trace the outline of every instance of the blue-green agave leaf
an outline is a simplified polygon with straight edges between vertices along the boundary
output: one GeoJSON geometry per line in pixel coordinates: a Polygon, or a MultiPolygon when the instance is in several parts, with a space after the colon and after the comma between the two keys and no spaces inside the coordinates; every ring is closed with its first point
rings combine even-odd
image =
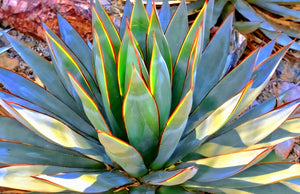
{"type": "MultiPolygon", "coordinates": [[[[109,35],[111,42],[114,48],[115,53],[118,53],[121,42],[120,41],[120,37],[115,27],[110,19],[109,15],[107,13],[102,5],[101,6],[100,0],[95,0],[94,8],[97,14],[96,14],[98,18],[101,18],[101,20],[106,30],[109,35]]],[[[93,21],[93,27],[96,18],[94,16],[93,21]]]]}
{"type": "Polygon", "coordinates": [[[154,36],[153,40],[154,40],[152,55],[152,57],[150,65],[150,76],[149,74],[150,82],[149,80],[150,89],[151,93],[155,99],[158,107],[159,113],[160,131],[162,132],[163,129],[168,119],[170,114],[171,104],[171,99],[172,95],[171,90],[171,80],[170,78],[168,69],[163,57],[162,56],[156,40],[155,35],[152,36],[154,36]]]}
{"type": "Polygon", "coordinates": [[[80,113],[79,107],[77,106],[75,101],[71,96],[66,90],[60,80],[53,65],[40,56],[32,50],[16,39],[9,35],[6,35],[6,37],[11,44],[18,53],[33,70],[39,78],[49,91],[55,95],[58,98],[78,113],[80,113]]]}
{"type": "Polygon", "coordinates": [[[199,35],[199,28],[202,28],[205,18],[206,3],[201,10],[201,11],[194,22],[187,35],[179,52],[177,60],[174,69],[173,81],[172,90],[172,111],[176,107],[179,102],[182,95],[183,90],[184,86],[184,82],[186,78],[188,72],[189,64],[190,66],[189,61],[191,54],[192,49],[196,39],[196,35],[200,36],[199,35]]]}
{"type": "MultiPolygon", "coordinates": [[[[237,174],[225,179],[222,179],[222,181],[204,182],[198,182],[198,186],[214,187],[219,188],[239,188],[243,189],[243,188],[260,186],[265,185],[272,184],[284,181],[294,180],[296,178],[295,182],[297,183],[300,175],[300,164],[289,162],[277,162],[273,163],[264,163],[255,165],[237,174]]],[[[191,183],[196,186],[197,182],[191,183]]]]}
{"type": "Polygon", "coordinates": [[[147,32],[147,60],[149,65],[151,59],[153,47],[153,41],[154,43],[153,37],[155,34],[156,41],[158,46],[160,50],[161,55],[162,55],[167,66],[169,73],[171,81],[173,76],[173,71],[172,60],[170,51],[169,46],[160,24],[157,12],[155,5],[154,5],[152,9],[152,11],[147,32]]]}
{"type": "Polygon", "coordinates": [[[191,108],[193,91],[191,90],[190,90],[183,99],[177,107],[170,117],[162,134],[161,139],[159,143],[159,151],[157,156],[150,166],[153,169],[159,169],[163,167],[163,166],[168,160],[173,153],[178,143],[185,128],[191,108]]]}
{"type": "Polygon", "coordinates": [[[127,143],[119,139],[104,132],[99,131],[98,135],[101,143],[104,147],[107,154],[111,159],[122,167],[126,172],[135,177],[139,177],[142,176],[147,173],[147,170],[142,157],[141,155],[134,147],[127,143]]]}
{"type": "Polygon", "coordinates": [[[144,55],[145,57],[146,55],[146,41],[145,43],[149,20],[148,15],[142,2],[142,0],[136,0],[134,5],[130,20],[130,28],[138,43],[139,44],[144,55]]]}
{"type": "Polygon", "coordinates": [[[173,66],[174,66],[177,59],[177,57],[183,42],[185,40],[187,32],[189,31],[186,2],[185,0],[182,0],[176,11],[173,16],[166,30],[165,29],[165,34],[167,41],[168,42],[172,58],[173,66]]]}
{"type": "Polygon", "coordinates": [[[69,190],[78,192],[89,193],[95,193],[108,191],[112,188],[122,186],[128,184],[133,181],[129,178],[117,171],[104,171],[102,172],[75,172],[59,173],[51,175],[43,174],[38,175],[33,177],[55,184],[53,185],[58,185],[69,190]]]}
{"type": "MultiPolygon", "coordinates": [[[[39,174],[47,174],[47,173],[51,174],[65,172],[71,172],[82,171],[82,168],[71,168],[55,166],[41,165],[30,165],[23,164],[19,165],[8,165],[0,167],[0,186],[17,189],[26,190],[34,192],[39,192],[43,193],[50,192],[62,192],[67,190],[59,186],[51,184],[45,181],[40,180],[33,177],[39,174]],[[20,184],[25,183],[27,184],[20,184]]],[[[88,171],[90,170],[85,170],[88,171]]]]}
{"type": "Polygon", "coordinates": [[[95,80],[92,62],[92,54],[91,50],[87,44],[81,37],[78,33],[70,24],[66,19],[59,14],[57,14],[58,24],[59,24],[60,34],[62,39],[78,58],[84,66],[88,71],[89,73],[94,79],[95,80]]]}
{"type": "MultiPolygon", "coordinates": [[[[198,168],[198,173],[191,179],[198,182],[209,182],[221,180],[228,177],[239,173],[244,170],[248,168],[262,159],[270,153],[271,149],[269,148],[261,148],[261,149],[246,151],[237,152],[206,158],[196,160],[188,161],[187,164],[195,166],[198,168]],[[238,158],[238,162],[236,161],[238,158]]],[[[184,162],[182,165],[185,166],[184,162]]]]}
{"type": "Polygon", "coordinates": [[[98,22],[99,26],[94,26],[93,34],[94,38],[93,52],[94,54],[93,56],[96,76],[101,93],[105,111],[107,115],[111,125],[112,130],[114,135],[118,137],[126,137],[125,133],[124,126],[122,118],[122,111],[120,108],[122,105],[121,97],[119,91],[117,72],[116,60],[112,46],[109,40],[110,39],[100,19],[98,20],[101,22],[98,22]],[[102,51],[105,50],[105,52],[102,51]]]}
{"type": "Polygon", "coordinates": [[[157,149],[159,137],[159,122],[158,109],[155,101],[149,90],[137,71],[133,66],[131,78],[128,90],[123,103],[123,116],[126,129],[128,137],[130,144],[136,148],[141,154],[145,160],[146,163],[148,163],[152,160],[155,155],[157,149]]]}
{"type": "Polygon", "coordinates": [[[126,28],[127,23],[126,25],[127,20],[131,21],[130,20],[132,10],[132,6],[130,0],[126,0],[126,2],[124,6],[124,9],[122,18],[120,26],[120,30],[119,32],[120,38],[123,38],[126,28]]]}
{"type": "Polygon", "coordinates": [[[281,126],[296,109],[299,105],[300,101],[299,100],[287,104],[265,114],[248,121],[234,128],[226,133],[219,136],[210,140],[206,143],[199,147],[197,152],[205,156],[212,156],[220,154],[228,153],[234,151],[238,151],[251,146],[261,141],[281,126]]]}
{"type": "Polygon", "coordinates": [[[165,32],[169,24],[172,17],[172,14],[169,3],[168,4],[168,0],[163,0],[163,4],[159,12],[159,19],[163,32],[165,32]]]}
{"type": "Polygon", "coordinates": [[[97,134],[94,128],[81,117],[66,105],[59,100],[49,92],[44,89],[38,85],[22,76],[7,70],[0,68],[0,82],[2,82],[9,91],[18,96],[30,102],[35,104],[52,113],[56,115],[60,118],[63,119],[66,124],[76,127],[76,131],[82,134],[87,134],[92,137],[97,137],[97,134]],[[20,85],[27,86],[25,87],[20,87],[20,85]]]}
{"type": "Polygon", "coordinates": [[[82,155],[78,153],[69,149],[66,149],[60,146],[53,144],[41,137],[36,134],[32,131],[27,128],[16,120],[11,118],[5,117],[0,117],[0,122],[2,123],[0,126],[0,139],[10,142],[22,142],[23,144],[30,145],[46,149],[55,150],[63,153],[75,155],[79,156],[82,155]]]}
{"type": "Polygon", "coordinates": [[[144,177],[143,176],[143,181],[154,185],[158,185],[171,186],[181,184],[190,179],[197,173],[198,169],[197,167],[191,166],[189,167],[171,171],[157,171],[144,177]]]}
{"type": "Polygon", "coordinates": [[[69,79],[67,72],[70,72],[79,82],[88,94],[97,102],[101,105],[102,100],[101,95],[96,84],[94,80],[79,60],[72,52],[55,33],[53,33],[44,23],[44,33],[51,52],[52,59],[56,70],[60,78],[67,89],[68,89],[69,93],[73,95],[76,100],[81,101],[72,90],[72,85],[69,79]]]}
{"type": "Polygon", "coordinates": [[[194,97],[193,108],[195,108],[203,99],[207,94],[216,84],[222,77],[222,73],[225,67],[227,57],[229,53],[230,40],[230,36],[232,29],[233,12],[231,13],[221,26],[214,36],[205,50],[202,56],[200,63],[197,68],[196,79],[196,83],[194,87],[195,88],[194,97]],[[218,55],[215,55],[214,49],[221,47],[223,48],[218,51],[218,55]]]}
{"type": "Polygon", "coordinates": [[[246,34],[251,33],[257,30],[260,26],[262,22],[258,22],[254,21],[246,22],[242,21],[244,22],[234,22],[233,26],[241,33],[246,34]]]}
{"type": "Polygon", "coordinates": [[[69,73],[68,73],[71,82],[74,88],[74,89],[81,100],[84,111],[90,121],[95,128],[95,129],[107,132],[107,133],[111,133],[110,129],[105,120],[103,117],[102,113],[99,110],[96,104],[92,99],[81,86],[75,78],[69,73]]]}
{"type": "Polygon", "coordinates": [[[0,102],[3,107],[20,122],[25,126],[36,133],[40,136],[49,141],[53,143],[69,149],[74,150],[82,154],[95,160],[111,164],[110,160],[105,154],[102,146],[94,142],[90,141],[84,137],[74,131],[66,125],[59,121],[49,116],[21,107],[20,105],[8,103],[1,100],[0,102]]]}
{"type": "Polygon", "coordinates": [[[188,122],[188,127],[187,125],[186,133],[190,132],[193,129],[212,111],[219,107],[222,104],[241,90],[247,84],[250,79],[253,67],[254,66],[258,51],[258,49],[253,52],[236,67],[221,80],[218,83],[192,112],[188,122]],[[228,90],[224,90],[225,87],[228,90]]]}

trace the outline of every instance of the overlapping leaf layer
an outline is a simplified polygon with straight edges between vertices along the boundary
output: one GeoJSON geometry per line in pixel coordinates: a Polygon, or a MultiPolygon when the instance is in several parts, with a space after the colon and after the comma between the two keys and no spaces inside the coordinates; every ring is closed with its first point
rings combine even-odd
{"type": "MultiPolygon", "coordinates": [[[[300,99],[277,106],[275,98],[259,105],[252,109],[245,111],[265,87],[282,58],[293,42],[272,54],[274,41],[252,52],[233,69],[228,69],[230,60],[230,41],[234,14],[230,12],[213,37],[209,37],[209,30],[211,23],[210,15],[214,5],[213,0],[206,3],[189,29],[185,0],[181,3],[173,15],[167,1],[165,0],[159,13],[149,0],[146,11],[141,0],[136,0],[134,5],[127,1],[119,32],[112,23],[100,2],[97,0],[92,6],[93,20],[93,45],[91,49],[62,16],[58,15],[61,32],[60,38],[44,25],[44,33],[52,55],[52,64],[45,60],[11,36],[4,34],[13,47],[31,67],[44,84],[41,86],[20,75],[0,68],[0,80],[8,90],[0,90],[0,104],[10,113],[11,117],[0,117],[0,186],[36,192],[63,192],[67,191],[91,193],[119,190],[141,193],[173,193],[207,191],[212,192],[256,192],[262,189],[267,192],[278,191],[293,193],[300,192],[300,164],[285,162],[273,157],[274,147],[278,144],[299,135],[300,118],[293,114],[300,104],[300,99]]],[[[283,94],[278,100],[285,99],[283,94]]]]}

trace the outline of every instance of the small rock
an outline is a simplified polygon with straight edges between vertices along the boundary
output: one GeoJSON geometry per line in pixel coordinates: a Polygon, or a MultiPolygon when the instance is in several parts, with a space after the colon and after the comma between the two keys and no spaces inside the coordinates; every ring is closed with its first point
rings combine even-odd
{"type": "Polygon", "coordinates": [[[0,55],[0,67],[10,70],[17,70],[19,66],[19,60],[11,58],[10,57],[8,54],[4,53],[0,55]]]}

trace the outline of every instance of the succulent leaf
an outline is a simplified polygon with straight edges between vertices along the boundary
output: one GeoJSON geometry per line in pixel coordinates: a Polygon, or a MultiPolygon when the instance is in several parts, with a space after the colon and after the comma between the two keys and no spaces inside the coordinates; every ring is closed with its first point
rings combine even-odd
{"type": "Polygon", "coordinates": [[[94,26],[98,19],[102,21],[101,22],[110,38],[112,44],[116,53],[118,52],[121,43],[120,41],[120,37],[118,33],[109,16],[102,5],[101,6],[100,0],[95,0],[94,9],[95,12],[97,17],[93,17],[93,26],[94,26]]]}
{"type": "Polygon", "coordinates": [[[132,10],[132,6],[130,0],[126,0],[126,2],[124,6],[124,9],[122,18],[120,26],[120,30],[119,32],[120,38],[124,39],[123,38],[126,28],[127,22],[127,20],[130,21],[131,14],[132,10]]]}
{"type": "Polygon", "coordinates": [[[20,165],[12,165],[1,167],[0,168],[0,175],[1,173],[0,180],[0,186],[18,189],[27,190],[38,192],[59,192],[66,191],[66,189],[61,187],[57,185],[54,185],[49,183],[32,177],[33,176],[43,173],[53,173],[78,171],[81,168],[71,168],[54,166],[42,165],[29,165],[24,164],[20,165]],[[21,183],[27,183],[25,184],[19,184],[21,183]]]}
{"type": "Polygon", "coordinates": [[[150,64],[151,57],[152,55],[153,45],[154,39],[153,41],[153,37],[155,34],[156,42],[157,44],[163,57],[166,64],[169,72],[170,78],[172,80],[173,75],[172,60],[170,51],[167,40],[166,39],[161,27],[155,5],[153,5],[148,28],[147,33],[147,54],[148,64],[150,64]]]}
{"type": "Polygon", "coordinates": [[[22,142],[22,143],[27,145],[31,145],[35,147],[38,147],[46,149],[55,150],[63,153],[75,155],[80,155],[79,153],[62,147],[51,143],[33,132],[29,130],[23,125],[16,120],[12,118],[4,117],[0,117],[1,124],[0,129],[0,137],[3,141],[14,142],[22,142]],[[11,128],[8,131],[7,128],[11,128]],[[17,136],[14,134],[18,134],[17,136]]]}
{"type": "Polygon", "coordinates": [[[269,135],[279,127],[296,109],[299,105],[300,101],[294,101],[267,113],[263,115],[253,119],[238,126],[226,133],[213,139],[202,145],[198,152],[205,156],[210,156],[227,153],[240,150],[247,147],[251,146],[259,142],[269,135]]]}
{"type": "Polygon", "coordinates": [[[174,67],[179,52],[182,46],[183,42],[184,41],[189,30],[187,14],[186,0],[182,0],[176,11],[171,19],[169,24],[165,32],[165,34],[167,41],[168,42],[172,58],[173,66],[174,67]],[[173,33],[176,32],[178,33],[173,33]]]}
{"type": "Polygon", "coordinates": [[[195,37],[198,33],[198,29],[202,27],[204,20],[205,15],[206,3],[201,10],[201,11],[194,22],[187,35],[179,52],[174,68],[173,82],[172,89],[172,111],[176,107],[180,100],[182,93],[184,85],[184,80],[185,80],[189,64],[188,63],[190,56],[190,54],[194,44],[195,37]]]}
{"type": "Polygon", "coordinates": [[[68,105],[78,113],[80,112],[80,111],[76,105],[76,103],[72,97],[70,95],[65,89],[58,76],[53,65],[26,46],[11,36],[10,35],[6,35],[6,37],[14,48],[20,55],[25,61],[33,70],[37,75],[42,82],[47,88],[47,89],[61,100],[66,104],[68,105]]]}
{"type": "Polygon", "coordinates": [[[242,99],[249,87],[251,87],[252,81],[250,81],[243,90],[233,97],[220,106],[215,110],[206,118],[195,128],[196,132],[196,138],[200,140],[204,139],[210,136],[220,129],[230,118],[232,114],[242,99]]]}
{"type": "Polygon", "coordinates": [[[168,4],[168,0],[163,0],[163,4],[159,12],[159,19],[161,26],[163,32],[165,32],[169,24],[172,17],[172,14],[169,3],[168,4]]]}
{"type": "MultiPolygon", "coordinates": [[[[264,163],[253,166],[237,174],[225,179],[221,181],[205,182],[205,186],[210,186],[218,188],[218,187],[223,188],[241,188],[258,186],[263,185],[272,184],[283,181],[289,181],[289,179],[293,180],[293,178],[298,178],[298,173],[300,166],[299,164],[289,162],[281,163],[264,163]]],[[[197,184],[204,186],[203,182],[197,184]]],[[[192,184],[196,185],[195,183],[192,184]]]]}
{"type": "Polygon", "coordinates": [[[261,148],[261,149],[245,151],[238,152],[222,155],[191,161],[189,161],[186,163],[195,166],[198,168],[198,172],[192,179],[193,181],[202,182],[210,182],[219,180],[223,180],[224,178],[229,177],[242,171],[248,168],[262,159],[269,154],[272,149],[268,148],[261,148]],[[239,162],[235,162],[238,158],[239,162]]]}
{"type": "Polygon", "coordinates": [[[35,176],[34,177],[38,179],[44,180],[72,191],[88,193],[104,192],[109,190],[112,188],[125,185],[131,183],[131,180],[117,171],[113,171],[109,172],[107,171],[105,172],[74,172],[60,173],[52,175],[47,175],[43,174],[35,176]]]}
{"type": "Polygon", "coordinates": [[[93,67],[92,64],[92,54],[91,50],[74,28],[69,24],[65,18],[64,18],[59,14],[57,14],[57,16],[61,37],[62,39],[78,58],[84,66],[87,69],[89,73],[94,79],[95,80],[93,67]]]}
{"type": "Polygon", "coordinates": [[[50,47],[51,55],[53,57],[54,65],[61,78],[65,86],[72,95],[76,98],[76,94],[73,93],[71,84],[68,75],[67,77],[67,72],[70,72],[79,82],[89,95],[93,97],[93,98],[97,97],[101,103],[100,96],[101,96],[93,79],[77,58],[57,36],[45,25],[43,25],[46,39],[50,47]]]}
{"type": "Polygon", "coordinates": [[[103,27],[103,26],[100,20],[101,27],[95,25],[94,32],[93,30],[94,40],[93,53],[96,78],[102,95],[103,104],[104,104],[105,111],[111,124],[112,130],[115,136],[121,137],[125,137],[125,133],[124,128],[122,117],[122,111],[119,107],[123,106],[122,105],[121,97],[119,92],[117,74],[117,69],[115,60],[116,60],[113,49],[108,37],[107,33],[103,27]],[[108,51],[103,54],[103,50],[108,51]],[[106,34],[105,38],[102,34],[106,34]]]}
{"type": "Polygon", "coordinates": [[[132,146],[121,140],[104,132],[98,132],[99,139],[101,143],[104,147],[108,156],[114,161],[118,164],[131,175],[135,177],[138,177],[144,175],[147,171],[147,170],[142,157],[138,151],[132,146]]]}
{"type": "Polygon", "coordinates": [[[90,121],[96,129],[107,132],[107,133],[111,133],[111,132],[107,124],[98,108],[96,104],[93,100],[87,93],[73,76],[69,73],[68,72],[69,77],[74,88],[74,89],[81,100],[85,113],[90,121]]]}
{"type": "Polygon", "coordinates": [[[81,133],[85,133],[92,137],[96,137],[97,134],[94,128],[81,117],[73,111],[65,104],[60,101],[54,96],[50,93],[31,81],[17,74],[7,70],[0,68],[0,81],[5,85],[8,90],[24,99],[28,100],[28,101],[33,103],[56,115],[60,118],[64,120],[64,122],[77,128],[77,132],[81,133]],[[26,85],[26,88],[18,87],[23,84],[26,85]]]}
{"type": "Polygon", "coordinates": [[[173,171],[157,171],[151,174],[144,177],[143,176],[143,181],[155,185],[162,185],[169,186],[181,184],[190,179],[197,173],[198,168],[193,166],[173,171]]]}
{"type": "Polygon", "coordinates": [[[134,5],[133,8],[130,20],[130,28],[137,41],[140,46],[144,56],[146,56],[146,41],[145,43],[149,20],[148,15],[142,2],[142,0],[136,0],[134,5]]]}
{"type": "Polygon", "coordinates": [[[195,127],[203,120],[205,116],[225,102],[227,100],[233,96],[232,94],[234,94],[238,92],[247,84],[250,79],[251,74],[257,55],[258,49],[253,52],[236,67],[214,86],[214,87],[201,102],[193,111],[189,119],[187,128],[185,132],[188,132],[195,127]],[[224,88],[228,89],[224,91],[224,88]]]}
{"type": "Polygon", "coordinates": [[[183,99],[172,114],[169,119],[167,123],[161,136],[161,138],[159,144],[159,151],[157,156],[153,163],[149,166],[153,169],[160,169],[166,162],[172,154],[174,151],[176,147],[185,128],[190,110],[191,110],[192,100],[193,91],[191,90],[190,90],[183,99]]]}
{"type": "Polygon", "coordinates": [[[222,75],[221,74],[225,67],[226,62],[226,58],[229,53],[230,40],[230,36],[232,29],[233,12],[227,18],[216,33],[203,53],[202,58],[199,65],[198,64],[197,72],[195,88],[193,107],[194,109],[198,105],[209,91],[220,79],[222,75]],[[215,49],[222,47],[221,51],[215,56],[215,49]]]}
{"type": "Polygon", "coordinates": [[[158,145],[159,135],[159,120],[158,109],[155,101],[149,90],[137,71],[133,66],[133,68],[128,90],[123,103],[123,116],[126,129],[128,137],[130,144],[136,148],[141,154],[145,160],[146,164],[150,162],[155,156],[156,150],[158,145]]]}
{"type": "Polygon", "coordinates": [[[145,81],[148,82],[149,78],[148,77],[148,72],[143,59],[142,54],[138,49],[138,44],[136,40],[128,26],[126,27],[128,27],[125,32],[120,50],[118,58],[118,82],[119,84],[121,97],[125,98],[124,97],[128,89],[129,83],[131,77],[132,69],[132,65],[134,65],[137,70],[142,74],[145,81]]]}
{"type": "Polygon", "coordinates": [[[162,131],[169,117],[171,106],[172,95],[171,90],[171,81],[168,69],[163,57],[157,44],[155,37],[153,33],[154,38],[152,55],[150,66],[149,79],[150,77],[149,85],[151,93],[155,99],[156,102],[158,107],[159,112],[160,126],[160,131],[162,131]]]}
{"type": "Polygon", "coordinates": [[[299,131],[300,115],[295,111],[299,109],[300,99],[284,102],[294,90],[288,90],[254,107],[248,108],[267,85],[282,58],[289,48],[298,49],[299,44],[292,40],[287,34],[294,36],[296,31],[290,30],[278,35],[274,28],[253,5],[267,9],[282,16],[296,16],[298,12],[292,12],[284,5],[295,4],[294,0],[288,1],[267,0],[263,2],[255,0],[215,0],[190,2],[182,1],[176,10],[164,0],[159,13],[156,9],[158,3],[153,0],[147,0],[146,10],[142,0],[136,0],[133,7],[130,0],[126,2],[119,33],[99,0],[91,2],[93,43],[84,41],[74,29],[62,16],[58,14],[59,25],[62,39],[43,24],[45,37],[49,46],[53,65],[11,36],[4,34],[15,49],[35,71],[43,83],[36,84],[31,80],[0,67],[0,81],[6,87],[0,90],[0,105],[7,117],[0,117],[0,186],[41,193],[53,192],[112,193],[197,193],[201,192],[222,193],[272,193],[280,191],[287,193],[296,193],[300,191],[300,173],[299,165],[277,156],[278,146],[300,135],[299,131]],[[245,46],[244,41],[241,48],[232,47],[237,32],[232,29],[236,9],[251,22],[251,29],[258,28],[273,40],[257,49],[251,49],[250,55],[244,55],[245,46]],[[200,7],[203,7],[189,29],[188,15],[200,7]],[[213,27],[223,21],[212,38],[213,27]],[[275,47],[275,41],[286,46],[281,48],[275,47]]]}
{"type": "Polygon", "coordinates": [[[109,159],[105,154],[102,146],[94,142],[89,140],[85,137],[82,136],[71,129],[66,125],[55,119],[46,115],[36,112],[30,110],[22,107],[16,104],[11,104],[0,100],[1,106],[4,106],[9,112],[11,114],[21,123],[28,128],[41,136],[45,139],[60,146],[74,150],[87,156],[98,161],[104,162],[109,164],[111,163],[109,159]]]}

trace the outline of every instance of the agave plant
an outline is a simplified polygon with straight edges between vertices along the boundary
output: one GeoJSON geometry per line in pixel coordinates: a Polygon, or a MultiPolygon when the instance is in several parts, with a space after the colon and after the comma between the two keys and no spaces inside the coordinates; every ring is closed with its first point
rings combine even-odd
{"type": "MultiPolygon", "coordinates": [[[[300,192],[300,164],[284,161],[274,155],[274,146],[280,143],[299,135],[299,114],[293,114],[299,105],[300,99],[277,106],[275,97],[249,110],[246,110],[264,88],[290,45],[272,53],[275,40],[252,52],[233,69],[228,71],[228,59],[233,17],[233,13],[229,14],[212,39],[204,47],[204,38],[208,30],[206,23],[210,4],[205,4],[195,21],[189,29],[185,1],[182,2],[172,17],[166,0],[158,14],[154,4],[150,16],[146,11],[141,0],[137,0],[133,7],[128,0],[126,4],[122,23],[119,34],[98,0],[92,5],[93,21],[93,43],[91,48],[85,43],[64,18],[58,15],[61,39],[44,25],[44,33],[51,52],[53,65],[11,36],[5,34],[13,47],[32,68],[44,85],[39,85],[22,76],[4,69],[0,69],[0,80],[8,90],[0,90],[1,105],[10,113],[12,117],[1,117],[0,134],[0,186],[36,192],[80,192],[91,193],[116,191],[143,193],[177,193],[206,191],[211,192],[270,192],[279,190],[283,193],[300,192]]],[[[284,98],[285,93],[277,97],[280,102],[284,98]]]]}

